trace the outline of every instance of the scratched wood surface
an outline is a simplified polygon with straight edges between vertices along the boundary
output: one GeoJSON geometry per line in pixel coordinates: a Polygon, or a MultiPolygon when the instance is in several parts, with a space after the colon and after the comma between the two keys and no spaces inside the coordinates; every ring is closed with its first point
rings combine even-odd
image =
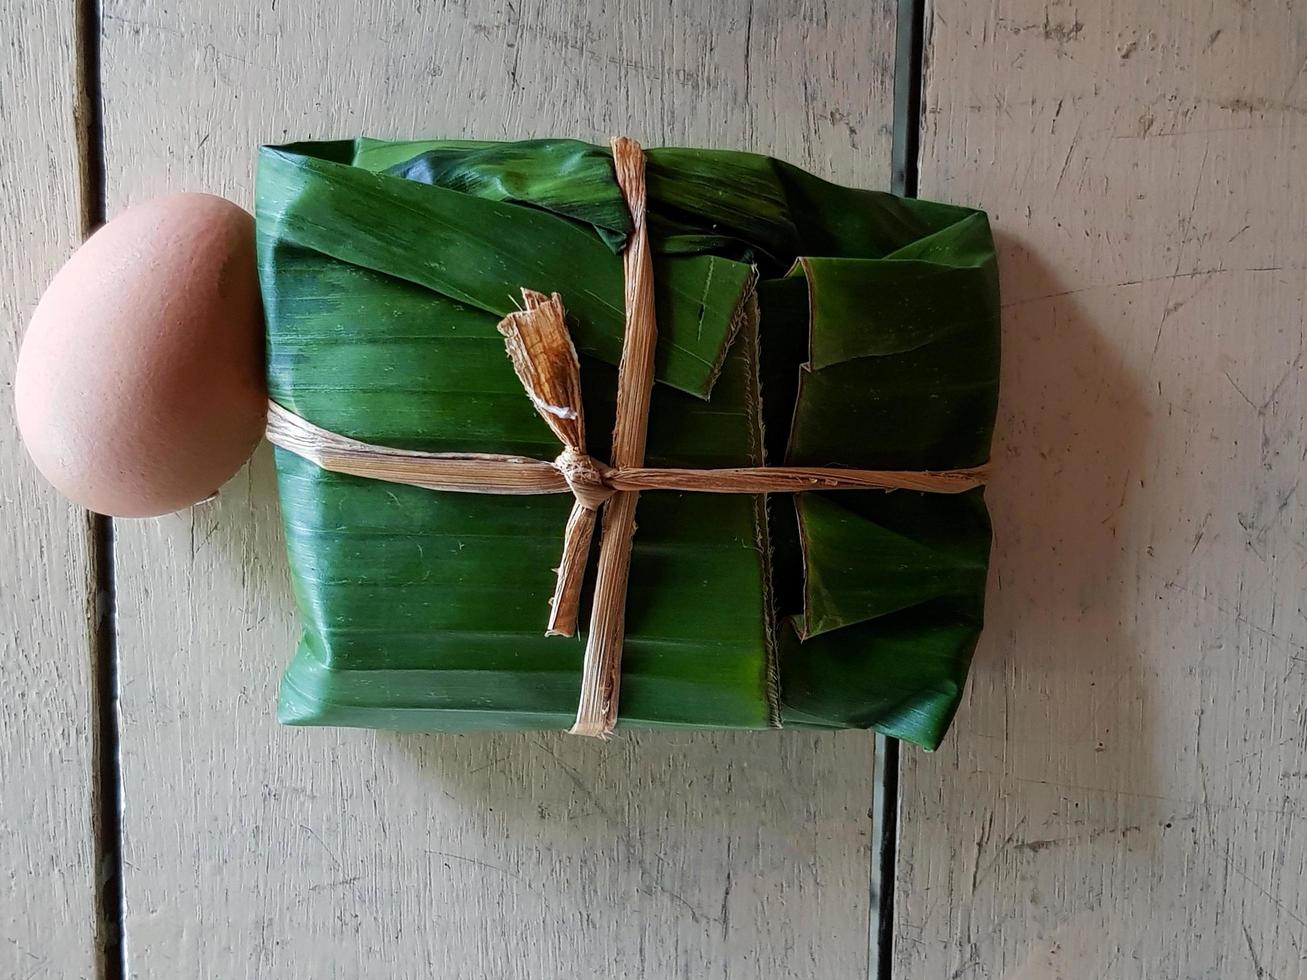
{"type": "Polygon", "coordinates": [[[1303,309],[1307,294],[1307,7],[1273,0],[1053,3],[1030,0],[937,0],[929,18],[920,193],[987,207],[1001,239],[1006,311],[1004,387],[992,498],[997,544],[987,633],[954,735],[936,757],[905,753],[894,957],[899,978],[1300,978],[1307,972],[1307,617],[1307,499],[1300,488],[1307,444],[1303,309]]]}
{"type": "MultiPolygon", "coordinates": [[[[867,734],[639,735],[606,745],[562,736],[404,737],[362,731],[279,730],[272,719],[277,678],[293,648],[295,625],[269,455],[264,451],[211,505],[150,523],[119,523],[117,563],[120,624],[126,945],[132,978],[405,977],[856,978],[868,972],[872,739],[867,734]]],[[[166,189],[205,189],[250,204],[255,146],[294,138],[439,134],[488,138],[629,133],[649,142],[750,148],[781,155],[829,177],[883,188],[888,178],[894,4],[890,0],[775,3],[462,2],[364,4],[105,0],[102,17],[109,211],[166,189]]]]}
{"type": "Polygon", "coordinates": [[[95,968],[95,856],[93,829],[92,623],[94,584],[90,569],[90,526],[83,512],[59,499],[39,478],[21,448],[11,408],[13,372],[23,329],[44,285],[80,239],[79,158],[73,110],[77,103],[76,47],[71,4],[49,12],[38,0],[0,5],[0,116],[7,134],[0,146],[0,202],[0,395],[6,403],[0,417],[0,735],[0,976],[19,978],[91,978],[95,968]],[[24,26],[42,19],[44,30],[33,34],[24,26]]]}

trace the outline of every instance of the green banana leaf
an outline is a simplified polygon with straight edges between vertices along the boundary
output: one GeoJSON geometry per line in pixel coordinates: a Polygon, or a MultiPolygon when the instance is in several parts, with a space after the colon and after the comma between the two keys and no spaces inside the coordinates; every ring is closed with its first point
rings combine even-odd
{"type": "MultiPolygon", "coordinates": [[[[974,466],[987,459],[997,393],[1000,309],[993,247],[985,215],[974,210],[836,186],[768,157],[736,152],[671,148],[646,151],[659,335],[647,465],[705,467],[793,464],[918,469],[974,466]]],[[[561,294],[581,357],[589,446],[598,457],[607,451],[623,325],[620,251],[632,229],[607,149],[570,140],[387,142],[366,139],[263,148],[257,178],[257,244],[268,331],[270,397],[318,425],[368,442],[428,451],[509,453],[551,459],[560,449],[515,378],[495,325],[524,287],[561,294]]],[[[629,587],[619,726],[871,728],[934,749],[952,720],[981,625],[990,532],[981,490],[951,496],[899,491],[757,496],[647,492],[640,497],[629,587]]],[[[570,498],[440,493],[330,473],[278,449],[279,488],[303,636],[282,684],[278,717],[288,723],[453,731],[568,727],[576,713],[584,639],[543,636],[570,498]]]]}

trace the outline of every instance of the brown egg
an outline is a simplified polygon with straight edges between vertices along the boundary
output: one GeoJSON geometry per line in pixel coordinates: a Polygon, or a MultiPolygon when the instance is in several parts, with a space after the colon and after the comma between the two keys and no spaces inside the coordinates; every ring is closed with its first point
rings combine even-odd
{"type": "Polygon", "coordinates": [[[120,517],[154,516],[184,508],[211,495],[244,464],[261,438],[265,425],[264,330],[256,268],[253,218],[243,209],[215,195],[188,193],[159,197],[126,210],[90,237],[57,274],[35,310],[20,352],[15,385],[18,423],[25,445],[41,473],[65,496],[95,512],[120,517]]]}

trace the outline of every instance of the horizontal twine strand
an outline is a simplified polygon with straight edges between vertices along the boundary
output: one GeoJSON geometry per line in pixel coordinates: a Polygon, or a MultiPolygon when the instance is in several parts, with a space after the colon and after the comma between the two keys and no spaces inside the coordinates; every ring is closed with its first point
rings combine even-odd
{"type": "Polygon", "coordinates": [[[380,446],[347,437],[311,423],[276,402],[269,402],[267,437],[271,443],[332,472],[441,491],[517,495],[534,495],[572,492],[583,505],[593,509],[617,491],[668,491],[754,494],[846,490],[906,490],[955,495],[986,484],[990,465],[944,470],[882,470],[829,467],[772,466],[707,469],[655,467],[614,468],[588,456],[567,450],[554,461],[504,454],[472,453],[433,453],[380,446]]]}

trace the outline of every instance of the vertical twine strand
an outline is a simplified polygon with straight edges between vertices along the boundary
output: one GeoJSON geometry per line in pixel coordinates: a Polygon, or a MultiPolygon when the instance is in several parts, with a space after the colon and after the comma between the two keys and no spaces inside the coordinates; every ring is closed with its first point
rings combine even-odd
{"type": "MultiPolygon", "coordinates": [[[[643,151],[638,143],[624,136],[612,140],[615,173],[632,218],[633,231],[623,256],[625,288],[625,332],[618,376],[612,463],[617,469],[643,466],[652,387],[656,333],[651,260],[645,218],[645,179],[643,151]]],[[[617,492],[605,506],[602,537],[578,711],[572,734],[607,737],[616,725],[627,588],[638,491],[617,492]]]]}

